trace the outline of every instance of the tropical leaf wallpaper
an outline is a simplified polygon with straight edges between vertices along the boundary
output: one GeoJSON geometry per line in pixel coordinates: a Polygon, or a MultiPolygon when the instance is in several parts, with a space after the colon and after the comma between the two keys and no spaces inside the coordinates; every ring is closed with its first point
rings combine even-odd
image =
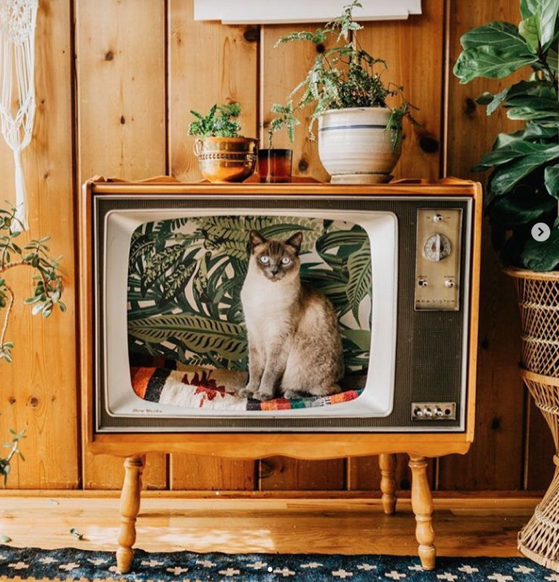
{"type": "Polygon", "coordinates": [[[371,253],[368,236],[360,226],[348,222],[296,217],[260,216],[224,216],[173,219],[144,223],[132,235],[129,257],[128,290],[128,328],[130,352],[174,359],[189,364],[243,371],[247,370],[248,352],[240,295],[248,267],[248,232],[254,228],[268,238],[286,239],[297,231],[304,233],[301,255],[301,278],[329,297],[337,311],[343,336],[346,367],[349,372],[361,372],[367,369],[369,356],[371,320],[371,253]]]}

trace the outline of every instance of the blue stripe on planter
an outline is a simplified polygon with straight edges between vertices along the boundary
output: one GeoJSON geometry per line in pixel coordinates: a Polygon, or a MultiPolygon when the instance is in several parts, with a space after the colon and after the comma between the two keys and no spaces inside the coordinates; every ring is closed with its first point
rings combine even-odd
{"type": "Polygon", "coordinates": [[[319,132],[324,131],[331,130],[354,129],[386,129],[386,125],[366,124],[358,124],[356,125],[330,126],[324,127],[319,129],[319,132]]]}

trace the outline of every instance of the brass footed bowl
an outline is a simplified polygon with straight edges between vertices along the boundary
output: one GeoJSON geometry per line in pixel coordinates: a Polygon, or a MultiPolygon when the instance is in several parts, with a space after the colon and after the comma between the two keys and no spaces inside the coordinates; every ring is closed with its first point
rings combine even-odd
{"type": "Polygon", "coordinates": [[[197,139],[194,145],[194,152],[198,159],[201,172],[204,178],[213,183],[243,182],[255,172],[257,156],[258,139],[241,137],[237,138],[210,137],[202,139],[197,139]]]}

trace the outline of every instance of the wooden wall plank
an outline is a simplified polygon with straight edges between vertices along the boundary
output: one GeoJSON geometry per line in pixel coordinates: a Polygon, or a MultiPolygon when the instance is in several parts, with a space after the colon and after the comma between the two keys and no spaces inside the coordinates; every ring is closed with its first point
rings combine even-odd
{"type": "Polygon", "coordinates": [[[357,32],[357,38],[362,47],[375,57],[385,59],[389,69],[383,73],[383,79],[405,87],[405,97],[419,109],[414,115],[421,125],[417,126],[405,123],[402,155],[394,173],[395,178],[428,178],[435,179],[439,177],[442,148],[441,140],[443,61],[444,0],[431,0],[422,4],[423,13],[419,15],[411,15],[408,20],[384,22],[368,22],[363,30],[357,32]]]}
{"type": "MultiPolygon", "coordinates": [[[[13,365],[0,360],[0,441],[8,440],[8,429],[27,430],[27,437],[21,447],[27,462],[15,461],[8,485],[14,488],[76,488],[79,482],[78,461],[78,436],[76,388],[75,299],[73,222],[72,135],[72,58],[70,1],[42,0],[37,17],[35,78],[37,109],[32,143],[22,154],[29,205],[30,232],[20,239],[52,236],[50,245],[53,256],[65,255],[61,263],[64,272],[65,298],[68,310],[64,315],[56,310],[50,318],[32,317],[28,306],[23,306],[23,300],[31,295],[30,272],[15,269],[6,276],[16,294],[15,306],[7,337],[14,341],[13,365]]],[[[3,193],[1,207],[7,198],[14,202],[14,176],[12,151],[0,139],[0,186],[3,193]]]]}
{"type": "MultiPolygon", "coordinates": [[[[93,175],[113,176],[133,180],[164,174],[166,170],[166,25],[165,0],[123,0],[116,2],[109,0],[76,0],[76,43],[78,94],[77,104],[78,140],[77,148],[79,184],[93,175]]],[[[122,461],[108,457],[93,457],[84,451],[84,485],[90,488],[120,488],[123,476],[122,461]]],[[[150,488],[166,488],[166,455],[148,455],[144,486],[150,488]]]]}
{"type": "MultiPolygon", "coordinates": [[[[260,138],[263,147],[269,147],[267,127],[274,116],[269,110],[274,103],[286,103],[291,92],[305,77],[317,55],[315,45],[311,43],[295,42],[274,48],[277,41],[283,36],[293,31],[302,30],[312,30],[319,25],[309,24],[305,25],[274,25],[262,27],[261,42],[260,138]]],[[[285,130],[274,135],[273,147],[293,149],[293,175],[308,177],[327,182],[330,177],[321,164],[318,154],[318,146],[316,141],[311,141],[308,131],[311,110],[308,108],[298,116],[301,123],[296,129],[295,143],[290,143],[285,130]]],[[[324,49],[330,48],[334,44],[325,44],[324,49]]],[[[301,95],[297,94],[294,103],[301,95]]]]}
{"type": "Polygon", "coordinates": [[[525,464],[525,477],[524,488],[528,490],[539,491],[546,490],[549,486],[554,475],[555,466],[553,462],[553,456],[555,453],[555,449],[551,432],[540,411],[536,406],[530,396],[527,395],[527,409],[528,422],[526,439],[525,464]]]}
{"type": "Polygon", "coordinates": [[[243,107],[240,119],[243,134],[249,137],[257,137],[258,54],[259,28],[223,25],[218,22],[195,22],[193,16],[193,0],[169,0],[170,39],[169,116],[169,145],[171,174],[181,180],[194,181],[202,179],[197,160],[192,151],[195,138],[188,135],[188,126],[193,119],[190,110],[206,113],[214,103],[237,102],[243,107]]]}
{"type": "MultiPolygon", "coordinates": [[[[195,137],[188,136],[188,126],[192,118],[190,110],[205,112],[215,103],[238,102],[242,108],[241,124],[243,134],[250,137],[257,137],[258,53],[258,29],[253,27],[233,27],[214,22],[195,22],[193,18],[193,0],[170,0],[169,7],[170,36],[169,41],[170,64],[169,91],[169,139],[170,167],[172,175],[182,180],[193,181],[202,179],[192,149],[195,137]]],[[[229,489],[250,490],[254,488],[254,463],[185,455],[173,455],[171,470],[171,489],[229,489]]]]}
{"type": "Polygon", "coordinates": [[[282,457],[270,457],[259,462],[259,484],[261,490],[343,490],[345,486],[346,461],[342,459],[314,461],[298,460],[282,457]]]}
{"type": "Polygon", "coordinates": [[[256,489],[256,476],[255,471],[256,467],[254,461],[249,461],[226,459],[218,459],[188,455],[171,455],[171,489],[196,490],[200,491],[223,490],[231,491],[240,490],[246,490],[251,491],[256,489]]]}
{"type": "MultiPolygon", "coordinates": [[[[520,356],[520,324],[513,283],[502,271],[497,257],[491,246],[489,225],[485,224],[482,246],[481,300],[477,394],[477,413],[475,442],[470,453],[464,457],[456,456],[440,459],[439,485],[441,489],[485,490],[490,489],[520,489],[522,485],[523,461],[523,389],[517,367],[520,356]]],[[[511,131],[517,127],[500,112],[487,118],[484,107],[475,105],[474,99],[485,91],[497,92],[511,83],[509,78],[499,81],[480,79],[462,86],[452,74],[449,79],[448,146],[448,175],[479,180],[485,179],[485,174],[473,173],[469,170],[490,147],[498,132],[511,131]]],[[[450,63],[452,67],[460,52],[459,40],[461,35],[475,26],[495,20],[519,22],[518,3],[495,3],[478,1],[474,3],[454,2],[452,6],[450,37],[450,63]]]]}

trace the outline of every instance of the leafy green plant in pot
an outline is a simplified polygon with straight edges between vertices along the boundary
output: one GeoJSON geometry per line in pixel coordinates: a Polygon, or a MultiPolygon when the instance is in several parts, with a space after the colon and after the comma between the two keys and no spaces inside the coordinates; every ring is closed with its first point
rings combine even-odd
{"type": "MultiPolygon", "coordinates": [[[[58,262],[59,258],[49,257],[48,237],[30,241],[21,248],[16,241],[23,231],[23,225],[16,216],[16,207],[9,210],[0,209],[0,312],[4,311],[0,326],[0,366],[4,361],[7,365],[12,362],[14,342],[7,340],[8,327],[15,300],[15,293],[8,281],[9,274],[16,269],[27,270],[31,273],[34,288],[32,296],[24,302],[32,307],[33,315],[41,314],[45,318],[50,316],[56,305],[61,311],[66,311],[66,306],[61,300],[63,285],[58,262]]],[[[0,456],[0,474],[5,485],[10,472],[12,459],[17,455],[24,459],[19,449],[19,442],[25,437],[25,430],[18,432],[10,428],[11,442],[2,445],[9,450],[5,457],[0,456]]]]}
{"type": "Polygon", "coordinates": [[[276,103],[272,105],[271,112],[276,115],[271,121],[268,128],[268,148],[264,149],[260,148],[258,153],[259,165],[259,172],[262,182],[270,183],[287,182],[291,182],[293,150],[290,148],[277,148],[273,147],[273,141],[274,135],[285,127],[290,142],[293,143],[295,139],[295,127],[301,123],[294,114],[293,105],[291,100],[285,105],[276,103]]]}
{"type": "Polygon", "coordinates": [[[306,77],[292,92],[289,99],[299,96],[293,108],[294,114],[309,106],[313,106],[310,128],[311,139],[316,138],[313,129],[318,120],[319,146],[319,157],[335,183],[373,183],[387,181],[400,156],[401,150],[402,126],[404,118],[415,122],[411,112],[414,107],[403,97],[403,88],[391,83],[385,84],[382,77],[387,68],[386,62],[371,55],[360,46],[357,33],[363,27],[353,19],[353,11],[362,5],[355,0],[350,4],[345,6],[340,16],[314,32],[298,31],[280,38],[276,46],[289,42],[306,41],[320,46],[332,37],[337,46],[318,52],[313,65],[306,77]]]}
{"type": "Polygon", "coordinates": [[[487,106],[487,114],[491,115],[499,108],[505,108],[510,119],[524,121],[525,127],[513,133],[498,135],[490,152],[485,155],[474,169],[481,171],[491,169],[485,201],[486,207],[494,232],[494,238],[505,264],[537,271],[551,271],[559,268],[559,223],[557,219],[559,198],[559,105],[557,89],[557,49],[559,0],[521,0],[520,7],[522,21],[518,26],[505,22],[493,22],[467,32],[461,39],[463,49],[453,70],[463,84],[478,77],[503,78],[522,68],[527,69],[526,79],[509,86],[497,94],[486,93],[477,98],[479,103],[487,106]],[[539,242],[532,237],[531,231],[536,223],[545,223],[551,228],[551,234],[547,241],[539,242]]]}
{"type": "MultiPolygon", "coordinates": [[[[559,107],[557,87],[557,43],[559,36],[559,0],[520,0],[520,23],[492,22],[469,31],[460,39],[463,49],[453,70],[463,84],[479,77],[502,78],[524,68],[527,77],[495,94],[485,93],[478,98],[478,102],[487,106],[487,115],[503,107],[510,119],[524,122],[524,127],[512,133],[500,133],[491,148],[474,169],[491,171],[485,198],[486,210],[491,222],[494,240],[509,274],[516,280],[522,319],[522,375],[536,404],[540,408],[555,436],[557,450],[559,429],[559,300],[559,107]]],[[[554,480],[535,514],[519,535],[518,547],[526,556],[547,567],[559,571],[559,553],[556,542],[556,533],[559,528],[559,474],[556,470],[554,480]]]]}
{"type": "Polygon", "coordinates": [[[241,182],[250,177],[255,171],[258,139],[240,136],[240,125],[237,119],[241,112],[241,106],[237,103],[220,105],[214,104],[206,116],[194,111],[190,111],[195,118],[189,127],[189,134],[198,137],[194,144],[194,152],[198,159],[201,172],[205,179],[215,183],[232,182],[241,182]]]}

